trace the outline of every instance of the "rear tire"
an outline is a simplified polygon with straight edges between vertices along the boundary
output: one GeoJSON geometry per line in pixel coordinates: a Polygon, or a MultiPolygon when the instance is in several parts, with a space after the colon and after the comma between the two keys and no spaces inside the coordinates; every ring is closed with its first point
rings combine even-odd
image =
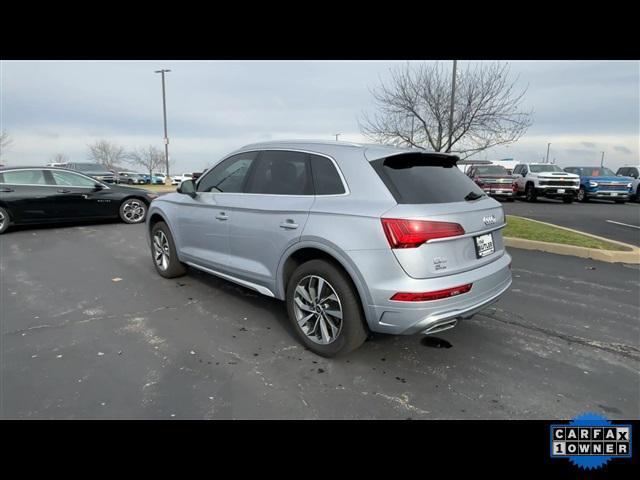
{"type": "Polygon", "coordinates": [[[615,200],[613,201],[617,204],[623,204],[627,201],[625,200],[615,200]]]}
{"type": "Polygon", "coordinates": [[[179,261],[175,247],[175,243],[169,228],[165,222],[158,222],[151,228],[151,252],[155,267],[158,274],[165,278],[173,278],[185,275],[187,271],[187,266],[179,261]]]}
{"type": "Polygon", "coordinates": [[[565,204],[569,204],[573,203],[573,196],[565,196],[563,197],[563,201],[565,204]]]}
{"type": "Polygon", "coordinates": [[[302,344],[315,353],[324,357],[343,355],[356,349],[366,340],[368,333],[360,299],[354,285],[346,273],[328,261],[317,259],[301,264],[292,274],[287,285],[286,298],[287,310],[291,324],[302,344]]]}
{"type": "Polygon", "coordinates": [[[0,234],[2,234],[9,228],[10,222],[10,217],[9,212],[5,209],[1,207],[0,208],[0,234]]]}

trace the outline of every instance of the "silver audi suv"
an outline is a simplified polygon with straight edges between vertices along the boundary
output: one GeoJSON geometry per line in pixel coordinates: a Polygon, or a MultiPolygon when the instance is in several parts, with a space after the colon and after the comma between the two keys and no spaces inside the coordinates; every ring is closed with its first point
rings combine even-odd
{"type": "Polygon", "coordinates": [[[196,181],[184,180],[177,191],[152,201],[147,218],[149,242],[155,266],[160,276],[171,278],[186,274],[188,265],[286,302],[290,322],[303,344],[315,353],[328,357],[348,352],[361,345],[372,331],[393,334],[435,333],[452,327],[498,299],[511,286],[511,259],[504,247],[501,230],[505,225],[504,210],[456,167],[457,156],[384,146],[340,142],[282,141],[248,145],[226,156],[196,181]]]}

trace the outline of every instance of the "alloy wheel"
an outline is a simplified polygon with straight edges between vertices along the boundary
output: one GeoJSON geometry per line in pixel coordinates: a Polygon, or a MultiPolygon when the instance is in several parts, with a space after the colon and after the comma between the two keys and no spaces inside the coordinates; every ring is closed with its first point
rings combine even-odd
{"type": "Polygon", "coordinates": [[[126,219],[131,222],[134,223],[140,222],[144,217],[146,212],[146,207],[141,201],[137,200],[130,200],[125,203],[123,207],[123,214],[126,219]]]}
{"type": "Polygon", "coordinates": [[[1,231],[4,226],[4,223],[6,220],[5,216],[0,210],[0,229],[1,231]]]}
{"type": "Polygon", "coordinates": [[[294,310],[297,322],[305,336],[315,343],[326,345],[331,343],[337,339],[341,332],[343,320],[343,312],[339,297],[333,287],[322,277],[315,275],[310,275],[301,279],[296,286],[294,294],[294,310]]]}
{"type": "Polygon", "coordinates": [[[157,266],[162,270],[167,270],[169,266],[170,250],[169,246],[169,242],[165,234],[162,230],[158,230],[154,235],[153,239],[154,259],[157,266]]]}

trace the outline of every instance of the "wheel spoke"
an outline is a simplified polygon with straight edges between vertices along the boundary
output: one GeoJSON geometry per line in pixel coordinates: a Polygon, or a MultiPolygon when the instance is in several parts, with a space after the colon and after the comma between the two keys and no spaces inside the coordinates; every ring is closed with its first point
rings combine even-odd
{"type": "Polygon", "coordinates": [[[308,304],[313,304],[313,302],[307,290],[302,285],[298,285],[296,288],[296,292],[297,292],[306,300],[308,304]]]}
{"type": "Polygon", "coordinates": [[[302,328],[308,322],[310,318],[314,317],[316,315],[315,312],[308,314],[307,316],[300,319],[298,319],[298,323],[302,328]]]}
{"type": "Polygon", "coordinates": [[[331,310],[327,309],[323,311],[328,315],[330,315],[339,319],[342,320],[343,316],[342,315],[342,311],[340,310],[331,310]]]}
{"type": "Polygon", "coordinates": [[[327,322],[331,329],[332,337],[334,337],[334,339],[337,335],[339,330],[338,326],[334,324],[332,320],[327,316],[325,314],[324,318],[326,322],[327,322]]]}
{"type": "Polygon", "coordinates": [[[330,341],[330,337],[327,328],[326,323],[323,316],[320,316],[319,319],[321,333],[323,342],[325,343],[329,343],[330,341]]]}
{"type": "Polygon", "coordinates": [[[318,277],[317,286],[317,290],[316,295],[313,297],[316,301],[316,303],[319,303],[321,295],[321,293],[325,283],[324,279],[320,277],[318,277]]]}
{"type": "Polygon", "coordinates": [[[306,312],[310,312],[315,313],[314,309],[304,303],[300,298],[301,297],[295,297],[294,300],[300,309],[306,312]]]}

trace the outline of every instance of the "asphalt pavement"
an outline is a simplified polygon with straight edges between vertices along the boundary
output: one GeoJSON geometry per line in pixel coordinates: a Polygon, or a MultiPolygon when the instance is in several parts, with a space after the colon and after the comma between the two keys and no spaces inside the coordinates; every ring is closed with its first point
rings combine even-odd
{"type": "MultiPolygon", "coordinates": [[[[336,359],[322,359],[300,346],[288,324],[284,303],[197,271],[171,281],[156,275],[144,236],[144,226],[108,223],[99,225],[16,230],[0,237],[0,417],[8,419],[134,418],[149,419],[374,419],[569,419],[582,412],[598,412],[612,419],[640,418],[640,270],[635,267],[512,249],[514,281],[509,293],[488,310],[436,337],[376,335],[351,355],[336,359]]],[[[610,211],[637,211],[637,207],[613,205],[610,211]]],[[[581,210],[582,204],[565,207],[581,210]]]]}
{"type": "Polygon", "coordinates": [[[586,203],[575,202],[571,204],[565,204],[558,200],[540,198],[536,202],[530,203],[519,199],[512,202],[503,202],[504,209],[507,214],[511,214],[551,223],[597,235],[637,246],[640,246],[640,204],[629,202],[622,204],[599,200],[592,200],[586,203]]]}

